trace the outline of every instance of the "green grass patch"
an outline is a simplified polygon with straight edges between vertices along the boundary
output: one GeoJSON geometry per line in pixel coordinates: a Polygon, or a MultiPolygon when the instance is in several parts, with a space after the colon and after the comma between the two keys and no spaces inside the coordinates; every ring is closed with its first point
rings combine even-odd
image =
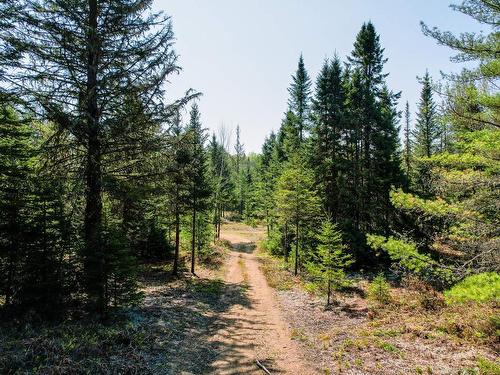
{"type": "Polygon", "coordinates": [[[458,283],[449,290],[444,293],[447,304],[458,304],[470,302],[481,302],[500,301],[500,274],[493,272],[488,273],[483,273],[470,276],[458,283]]]}
{"type": "Polygon", "coordinates": [[[222,294],[224,286],[225,285],[223,281],[219,279],[212,280],[197,280],[192,283],[192,290],[197,293],[207,296],[219,296],[222,294]]]}
{"type": "Polygon", "coordinates": [[[498,361],[493,362],[485,358],[479,358],[477,364],[481,375],[500,375],[500,362],[498,361]]]}

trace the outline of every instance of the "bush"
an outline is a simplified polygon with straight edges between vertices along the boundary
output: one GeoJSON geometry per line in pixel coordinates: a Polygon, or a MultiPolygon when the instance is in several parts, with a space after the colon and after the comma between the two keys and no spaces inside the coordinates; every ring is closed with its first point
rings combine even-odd
{"type": "Polygon", "coordinates": [[[387,303],[391,301],[390,289],[390,285],[385,279],[384,275],[380,272],[373,280],[370,284],[368,288],[368,296],[370,300],[377,302],[381,304],[387,303]]]}
{"type": "Polygon", "coordinates": [[[279,231],[271,231],[269,235],[261,244],[262,248],[272,255],[282,255],[283,252],[282,247],[282,239],[280,234],[279,231]]]}
{"type": "Polygon", "coordinates": [[[483,273],[467,277],[463,280],[444,293],[447,304],[457,304],[469,302],[481,302],[500,301],[500,275],[496,272],[491,272],[489,273],[483,273]]]}

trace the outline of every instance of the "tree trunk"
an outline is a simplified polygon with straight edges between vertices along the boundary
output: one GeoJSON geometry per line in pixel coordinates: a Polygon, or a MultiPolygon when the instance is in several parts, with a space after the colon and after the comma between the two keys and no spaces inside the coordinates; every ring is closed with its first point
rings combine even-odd
{"type": "Polygon", "coordinates": [[[267,207],[266,210],[266,219],[267,233],[268,238],[270,234],[270,226],[269,213],[267,207]]]}
{"type": "Polygon", "coordinates": [[[288,223],[285,223],[284,234],[284,246],[283,250],[284,254],[284,258],[287,269],[288,267],[288,223]]]}
{"type": "Polygon", "coordinates": [[[296,226],[296,231],[295,250],[295,267],[294,274],[296,275],[298,274],[298,270],[299,246],[299,222],[297,219],[296,226]]]}
{"type": "Polygon", "coordinates": [[[173,275],[177,275],[178,273],[179,254],[180,242],[180,216],[178,207],[176,207],[175,214],[175,250],[174,255],[173,272],[172,270],[173,275]]]}
{"type": "Polygon", "coordinates": [[[191,273],[195,275],[195,257],[196,227],[196,204],[195,202],[193,206],[192,219],[192,233],[191,254],[191,273]]]}
{"type": "Polygon", "coordinates": [[[221,229],[221,225],[223,210],[222,203],[219,207],[217,223],[217,239],[221,240],[220,239],[221,229]]]}
{"type": "Polygon", "coordinates": [[[329,277],[328,281],[327,294],[327,306],[329,306],[331,301],[331,280],[329,277]]]}
{"type": "Polygon", "coordinates": [[[98,50],[97,23],[98,11],[97,0],[89,0],[89,9],[87,45],[88,53],[86,100],[87,130],[88,135],[86,169],[85,174],[86,178],[84,226],[85,252],[84,266],[87,292],[90,302],[99,314],[104,314],[106,305],[105,292],[104,257],[102,246],[102,200],[101,196],[102,186],[101,147],[99,132],[99,116],[97,102],[97,80],[98,50]]]}

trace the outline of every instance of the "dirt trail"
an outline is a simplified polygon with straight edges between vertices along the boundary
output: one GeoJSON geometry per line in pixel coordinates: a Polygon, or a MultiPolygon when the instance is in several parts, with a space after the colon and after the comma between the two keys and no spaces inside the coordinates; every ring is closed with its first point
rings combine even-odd
{"type": "MultiPolygon", "coordinates": [[[[234,323],[222,328],[212,337],[213,341],[217,342],[223,352],[220,359],[216,360],[213,365],[216,374],[262,374],[266,373],[255,364],[257,359],[273,374],[299,374],[304,375],[316,373],[305,362],[300,353],[298,346],[291,338],[290,331],[282,316],[273,290],[269,287],[263,274],[259,267],[259,261],[254,253],[256,248],[256,242],[264,233],[240,224],[230,224],[225,227],[222,234],[223,238],[231,242],[232,248],[226,267],[225,283],[241,285],[247,289],[246,296],[246,303],[236,303],[227,311],[223,312],[223,318],[234,323]]],[[[230,295],[223,295],[222,298],[234,298],[230,295]]]]}

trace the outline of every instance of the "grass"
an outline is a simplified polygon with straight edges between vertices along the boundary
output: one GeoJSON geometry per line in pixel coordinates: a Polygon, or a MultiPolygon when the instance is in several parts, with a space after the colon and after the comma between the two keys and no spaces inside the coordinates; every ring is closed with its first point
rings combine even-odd
{"type": "Polygon", "coordinates": [[[479,358],[477,364],[481,374],[484,375],[500,375],[500,361],[493,362],[485,358],[479,358]]]}
{"type": "Polygon", "coordinates": [[[454,286],[449,290],[445,292],[445,296],[447,304],[457,304],[471,302],[471,301],[478,302],[486,302],[495,301],[500,302],[500,275],[496,272],[491,272],[489,273],[485,273],[469,276],[454,286]]]}
{"type": "Polygon", "coordinates": [[[194,292],[206,297],[219,297],[223,294],[224,283],[221,279],[207,280],[196,280],[191,282],[191,288],[194,292]]]}
{"type": "Polygon", "coordinates": [[[287,269],[285,264],[277,258],[261,252],[259,255],[259,259],[261,260],[261,268],[267,280],[269,286],[277,290],[292,290],[295,286],[297,282],[293,276],[287,269]]]}
{"type": "Polygon", "coordinates": [[[121,368],[123,372],[138,373],[148,372],[145,360],[139,353],[151,344],[146,328],[126,321],[118,321],[108,325],[92,322],[68,322],[55,326],[47,325],[39,327],[27,325],[21,328],[17,327],[2,327],[2,331],[0,347],[0,373],[5,374],[24,373],[28,374],[85,373],[111,373],[115,369],[121,368]]]}
{"type": "Polygon", "coordinates": [[[388,342],[384,341],[380,341],[377,343],[377,347],[389,353],[392,353],[400,355],[401,353],[401,351],[394,345],[388,342]]]}

